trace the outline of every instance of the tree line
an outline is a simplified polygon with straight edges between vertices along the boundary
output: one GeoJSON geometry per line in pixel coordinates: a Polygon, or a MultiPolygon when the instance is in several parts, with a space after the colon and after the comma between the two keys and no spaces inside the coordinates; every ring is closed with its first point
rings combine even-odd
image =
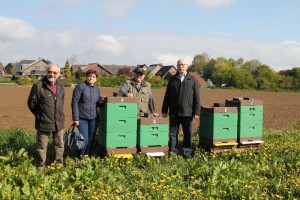
{"type": "Polygon", "coordinates": [[[219,57],[215,59],[210,59],[207,53],[202,53],[194,56],[191,66],[189,67],[189,71],[195,72],[197,73],[206,80],[211,80],[214,85],[218,86],[225,85],[228,87],[243,89],[247,89],[268,90],[274,91],[283,90],[300,90],[300,67],[295,67],[290,70],[283,71],[282,73],[275,72],[270,66],[263,64],[258,60],[253,60],[245,62],[243,58],[240,58],[236,60],[232,58],[227,59],[222,57],[219,57]]]}

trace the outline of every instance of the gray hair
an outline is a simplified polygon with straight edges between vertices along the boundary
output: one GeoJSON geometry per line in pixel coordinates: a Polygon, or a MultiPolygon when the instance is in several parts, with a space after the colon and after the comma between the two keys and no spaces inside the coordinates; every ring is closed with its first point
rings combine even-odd
{"type": "Polygon", "coordinates": [[[46,71],[47,75],[50,67],[51,66],[56,66],[58,70],[58,77],[60,75],[60,71],[61,71],[59,66],[57,64],[51,63],[50,64],[46,66],[46,71]]]}

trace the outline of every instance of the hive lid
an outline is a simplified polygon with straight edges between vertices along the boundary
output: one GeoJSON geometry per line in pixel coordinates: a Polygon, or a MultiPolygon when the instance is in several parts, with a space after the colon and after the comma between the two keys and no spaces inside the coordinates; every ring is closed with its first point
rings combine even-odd
{"type": "Polygon", "coordinates": [[[248,106],[263,105],[263,101],[261,100],[255,100],[254,98],[250,97],[235,97],[232,99],[228,99],[225,101],[225,105],[228,106],[248,106]]]}
{"type": "Polygon", "coordinates": [[[216,107],[202,106],[201,108],[201,112],[219,113],[237,113],[238,111],[237,107],[216,107]]]}
{"type": "Polygon", "coordinates": [[[137,98],[135,97],[106,97],[105,100],[106,103],[137,103],[137,98]]]}
{"type": "Polygon", "coordinates": [[[142,117],[138,119],[138,123],[141,124],[168,124],[169,122],[168,118],[162,118],[158,117],[152,118],[142,118],[142,117]]]}

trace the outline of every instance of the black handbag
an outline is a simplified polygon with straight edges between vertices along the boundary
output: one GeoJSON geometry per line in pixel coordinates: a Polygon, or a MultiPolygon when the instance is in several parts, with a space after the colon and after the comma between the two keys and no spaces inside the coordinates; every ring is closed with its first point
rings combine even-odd
{"type": "Polygon", "coordinates": [[[74,125],[72,125],[67,131],[64,135],[64,145],[65,149],[69,148],[71,150],[80,150],[84,148],[85,144],[85,140],[83,136],[79,131],[77,127],[74,125]]]}

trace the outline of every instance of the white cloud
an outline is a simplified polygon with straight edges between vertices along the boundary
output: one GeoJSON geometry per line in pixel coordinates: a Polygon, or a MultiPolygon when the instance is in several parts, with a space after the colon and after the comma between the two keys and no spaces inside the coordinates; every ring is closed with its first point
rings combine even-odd
{"type": "Polygon", "coordinates": [[[126,18],[130,12],[131,12],[135,5],[139,3],[137,0],[108,0],[110,1],[104,0],[96,0],[103,11],[109,19],[114,20],[126,18]]]}
{"type": "Polygon", "coordinates": [[[158,63],[163,63],[165,65],[172,65],[176,66],[176,64],[177,60],[181,58],[185,58],[188,63],[191,63],[193,59],[193,56],[189,55],[170,54],[161,54],[156,56],[156,59],[158,63]]]}
{"type": "Polygon", "coordinates": [[[9,18],[0,16],[0,25],[1,23],[0,30],[0,40],[4,41],[8,40],[25,39],[31,38],[34,37],[36,31],[35,28],[26,22],[22,20],[13,18],[9,18]]]}
{"type": "Polygon", "coordinates": [[[192,1],[199,5],[200,6],[206,8],[212,8],[219,7],[232,4],[237,0],[190,0],[192,1]]]}
{"type": "Polygon", "coordinates": [[[283,44],[293,44],[298,45],[300,44],[296,42],[298,41],[290,40],[286,40],[281,43],[283,44]]]}
{"type": "Polygon", "coordinates": [[[73,37],[71,34],[71,33],[64,31],[56,31],[55,34],[55,40],[57,44],[60,48],[67,48],[71,47],[74,42],[73,37]]]}
{"type": "Polygon", "coordinates": [[[246,61],[257,59],[277,71],[280,70],[300,66],[300,47],[299,42],[288,40],[278,43],[270,43],[265,41],[216,35],[204,36],[200,36],[182,35],[159,32],[138,32],[110,31],[99,34],[98,30],[76,29],[71,31],[63,30],[52,32],[39,29],[36,34],[38,37],[22,40],[0,41],[0,62],[5,64],[23,59],[36,59],[39,57],[43,57],[63,66],[67,58],[76,55],[77,64],[86,64],[92,62],[98,62],[104,64],[121,64],[128,65],[161,63],[165,65],[175,65],[177,60],[182,57],[186,58],[190,64],[195,54],[207,53],[210,58],[215,58],[220,57],[237,59],[241,57],[246,61]]]}
{"type": "Polygon", "coordinates": [[[121,53],[123,49],[122,45],[120,43],[114,36],[110,35],[99,35],[97,39],[99,40],[95,41],[94,42],[94,47],[96,51],[101,52],[115,54],[121,53]]]}
{"type": "Polygon", "coordinates": [[[66,5],[70,5],[75,4],[80,2],[80,0],[57,0],[58,2],[58,3],[66,5]]]}

